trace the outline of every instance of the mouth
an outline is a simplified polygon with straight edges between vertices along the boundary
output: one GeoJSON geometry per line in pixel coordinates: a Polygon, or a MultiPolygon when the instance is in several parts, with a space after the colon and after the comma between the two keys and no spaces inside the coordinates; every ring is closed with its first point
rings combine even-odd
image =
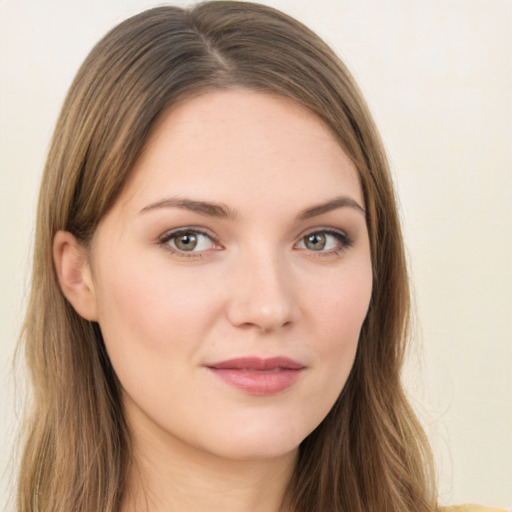
{"type": "Polygon", "coordinates": [[[262,396],[274,395],[281,392],[295,384],[300,378],[306,367],[302,364],[292,359],[285,357],[262,358],[256,357],[244,357],[208,364],[206,368],[227,384],[251,395],[262,396]]]}

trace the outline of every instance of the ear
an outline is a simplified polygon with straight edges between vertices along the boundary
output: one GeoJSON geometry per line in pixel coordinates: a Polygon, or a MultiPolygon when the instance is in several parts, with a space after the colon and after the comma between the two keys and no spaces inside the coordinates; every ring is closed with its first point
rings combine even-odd
{"type": "Polygon", "coordinates": [[[90,266],[88,261],[86,249],[72,234],[66,231],[58,231],[54,237],[53,246],[53,257],[57,275],[61,290],[78,314],[87,320],[93,321],[97,321],[97,313],[96,300],[90,266]]]}

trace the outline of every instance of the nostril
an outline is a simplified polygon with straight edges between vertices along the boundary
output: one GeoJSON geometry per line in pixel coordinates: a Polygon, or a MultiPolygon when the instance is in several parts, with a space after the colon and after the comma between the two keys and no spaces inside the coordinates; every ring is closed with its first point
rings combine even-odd
{"type": "Polygon", "coordinates": [[[271,331],[277,329],[288,328],[293,324],[295,315],[293,304],[290,302],[273,307],[266,304],[260,304],[254,300],[233,300],[228,309],[228,315],[231,323],[240,328],[253,328],[265,332],[271,331]]]}

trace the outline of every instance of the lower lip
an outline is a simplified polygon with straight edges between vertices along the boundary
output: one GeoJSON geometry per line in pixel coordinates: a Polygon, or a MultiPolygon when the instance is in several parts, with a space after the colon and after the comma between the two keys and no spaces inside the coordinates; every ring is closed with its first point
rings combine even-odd
{"type": "Polygon", "coordinates": [[[284,368],[273,371],[261,371],[238,369],[227,369],[209,368],[209,370],[226,383],[234,387],[253,395],[264,396],[273,395],[283,391],[297,382],[302,373],[303,369],[288,369],[284,368]]]}

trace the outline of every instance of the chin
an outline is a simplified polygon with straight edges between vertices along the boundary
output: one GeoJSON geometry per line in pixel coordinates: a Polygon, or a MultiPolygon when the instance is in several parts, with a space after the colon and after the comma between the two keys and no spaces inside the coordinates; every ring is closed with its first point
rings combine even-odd
{"type": "Polygon", "coordinates": [[[227,443],[225,447],[216,447],[214,455],[227,460],[244,461],[249,461],[277,459],[295,454],[300,443],[280,442],[280,440],[272,441],[260,439],[250,443],[234,442],[227,443]]]}
{"type": "Polygon", "coordinates": [[[260,428],[254,425],[244,428],[241,424],[236,430],[236,432],[230,431],[225,435],[226,431],[219,435],[216,442],[213,443],[215,447],[211,452],[216,455],[223,458],[233,460],[263,460],[284,457],[295,454],[300,444],[309,434],[312,429],[306,428],[302,428],[293,429],[288,425],[278,424],[276,425],[270,425],[260,428]]]}

